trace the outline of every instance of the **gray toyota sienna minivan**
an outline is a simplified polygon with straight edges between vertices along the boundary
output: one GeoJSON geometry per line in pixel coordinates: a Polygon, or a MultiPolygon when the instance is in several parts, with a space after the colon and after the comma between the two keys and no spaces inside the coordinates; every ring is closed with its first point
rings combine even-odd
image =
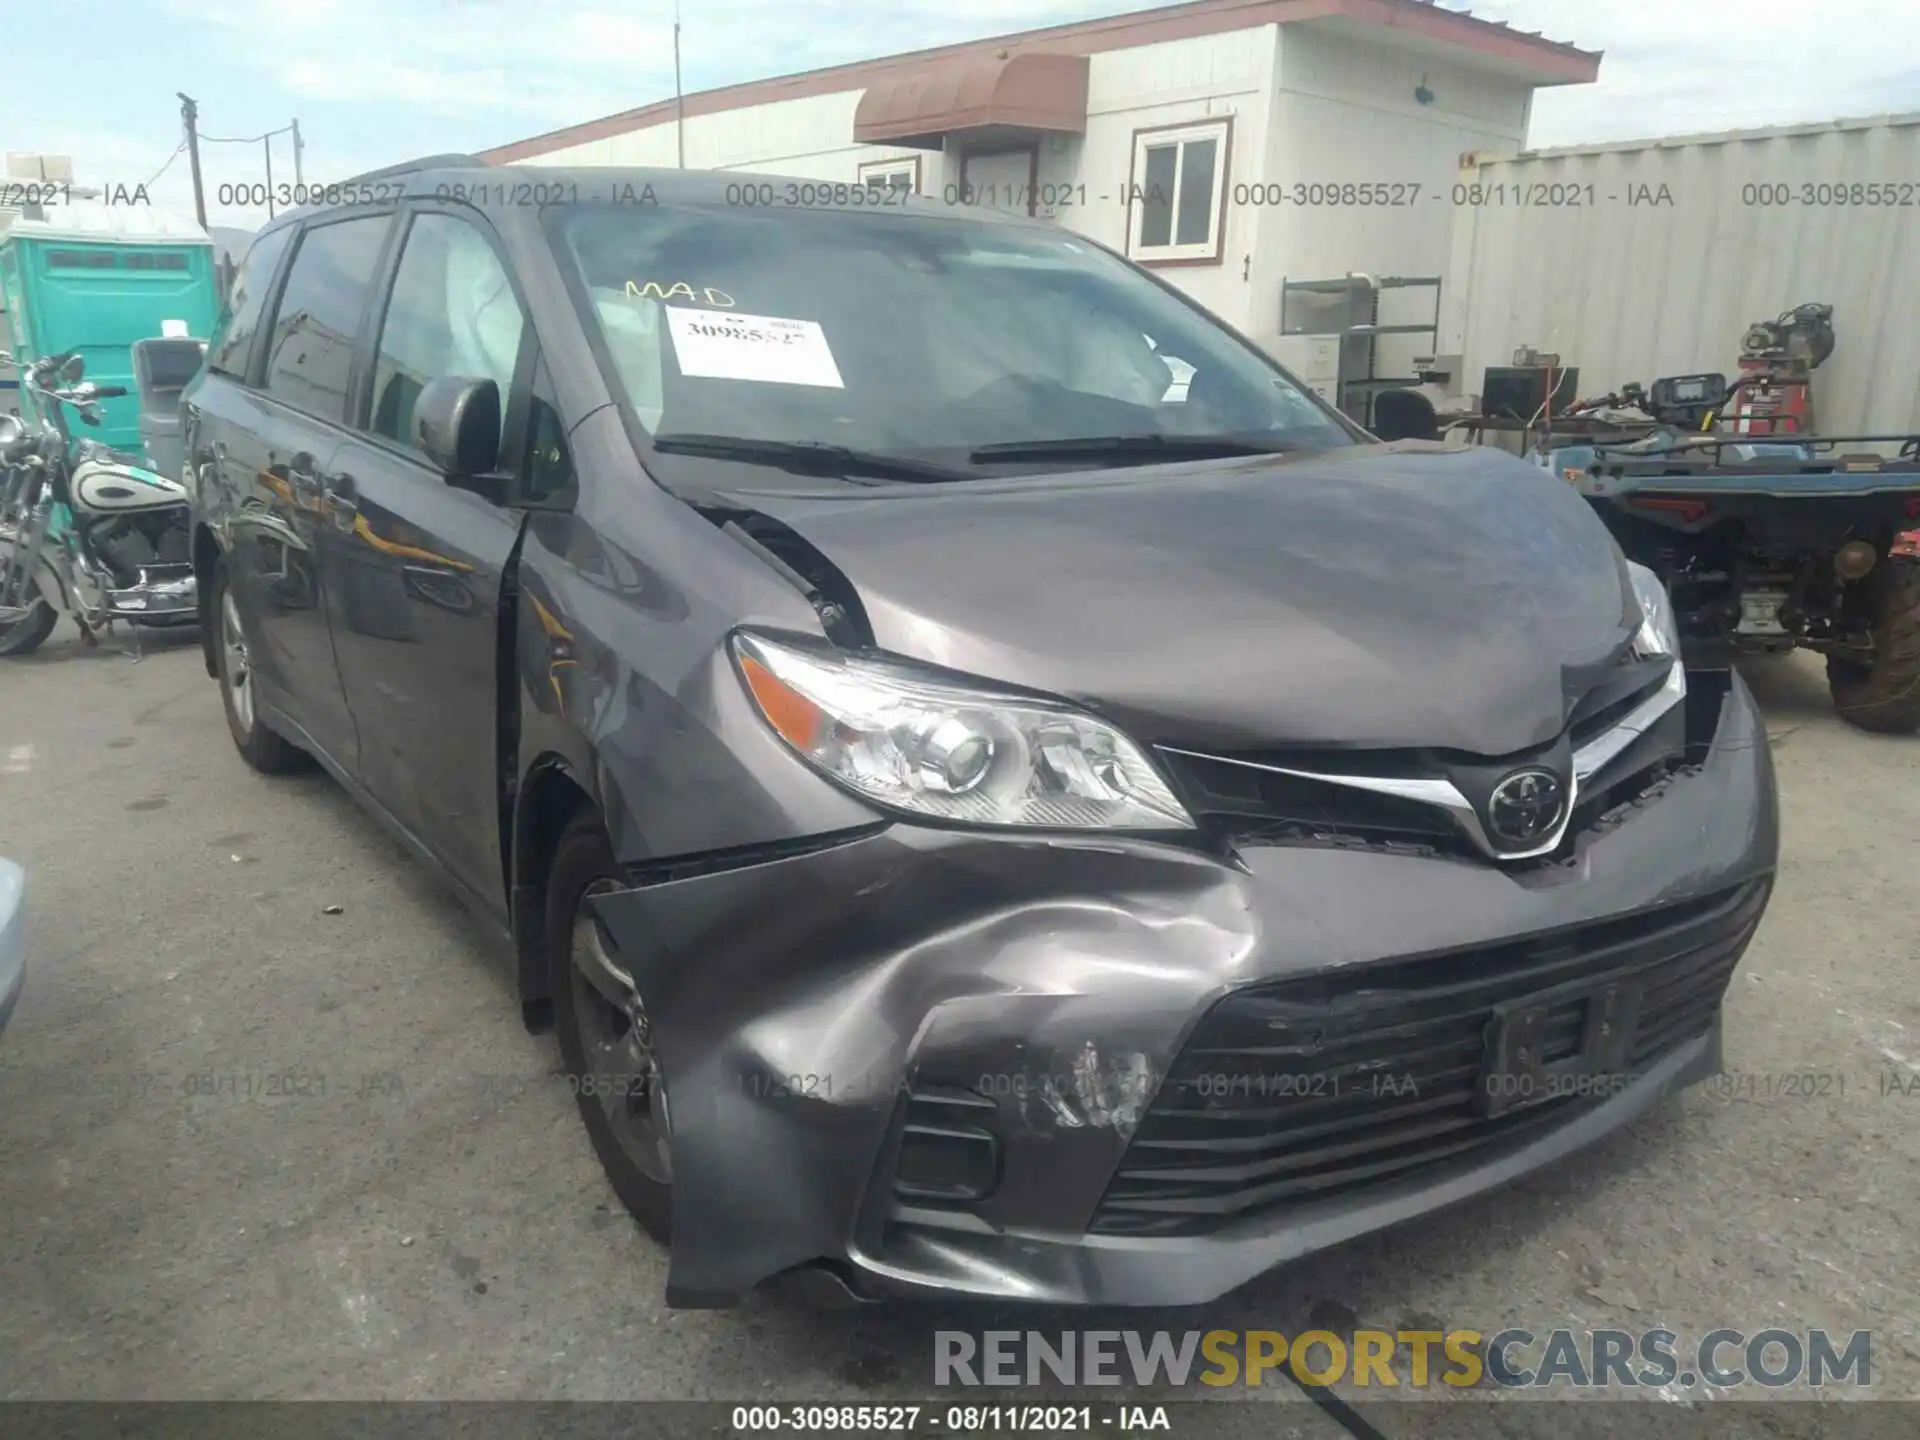
{"type": "Polygon", "coordinates": [[[720,1305],[785,1272],[817,1272],[863,1296],[937,1294],[1161,1305],[1204,1301],[1296,1255],[1491,1188],[1584,1146],[1718,1067],[1722,995],[1766,905],[1777,855],[1776,797],[1763,726],[1737,675],[1683,668],[1665,595],[1565,485],[1497,450],[1373,441],[1175,289],[1073,232],[878,190],[686,171],[497,169],[449,159],[367,176],[260,234],[184,412],[207,655],[240,754],[261,772],[320,763],[510,941],[526,1023],[550,1026],[612,1188],[671,1253],[669,1300],[720,1305]]]}

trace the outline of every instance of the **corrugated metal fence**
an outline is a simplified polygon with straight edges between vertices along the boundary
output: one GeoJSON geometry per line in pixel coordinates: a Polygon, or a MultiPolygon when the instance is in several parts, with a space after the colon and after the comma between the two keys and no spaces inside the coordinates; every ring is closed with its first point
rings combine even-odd
{"type": "Polygon", "coordinates": [[[1920,430],[1920,112],[1915,114],[1471,159],[1459,175],[1440,350],[1465,355],[1458,387],[1477,394],[1485,365],[1508,364],[1516,347],[1530,345],[1580,367],[1580,390],[1589,396],[1669,374],[1715,371],[1734,376],[1740,339],[1748,325],[1806,301],[1835,305],[1836,350],[1814,377],[1819,426],[1828,434],[1920,430]]]}

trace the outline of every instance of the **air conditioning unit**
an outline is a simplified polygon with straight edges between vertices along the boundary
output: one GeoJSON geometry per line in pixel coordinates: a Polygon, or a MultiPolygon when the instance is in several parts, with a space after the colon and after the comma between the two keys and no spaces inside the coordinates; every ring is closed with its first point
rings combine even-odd
{"type": "Polygon", "coordinates": [[[71,184],[73,177],[71,156],[9,151],[6,155],[6,173],[9,180],[32,182],[37,181],[71,184]]]}

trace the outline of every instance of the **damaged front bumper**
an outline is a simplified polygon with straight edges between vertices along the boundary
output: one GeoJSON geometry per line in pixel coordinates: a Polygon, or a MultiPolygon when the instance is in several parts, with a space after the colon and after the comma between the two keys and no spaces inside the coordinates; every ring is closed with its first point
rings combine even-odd
{"type": "Polygon", "coordinates": [[[1763,909],[1777,851],[1777,813],[1765,733],[1744,684],[1732,677],[1705,757],[1628,816],[1591,834],[1572,862],[1529,870],[1363,849],[1254,846],[1226,859],[1159,843],[942,831],[898,824],[797,856],[625,890],[599,899],[600,915],[646,999],[672,1103],[675,1187],[669,1303],[726,1305],[766,1278],[823,1262],[860,1292],[1151,1305],[1203,1303],[1291,1258],[1474,1194],[1583,1146],[1719,1067],[1719,996],[1763,909]],[[1554,1087],[1546,1104],[1516,1104],[1519,1084],[1554,1087]]]}

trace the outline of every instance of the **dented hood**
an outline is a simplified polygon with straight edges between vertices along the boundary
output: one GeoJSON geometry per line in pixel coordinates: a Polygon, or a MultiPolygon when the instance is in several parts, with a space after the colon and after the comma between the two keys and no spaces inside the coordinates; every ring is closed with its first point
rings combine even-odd
{"type": "Polygon", "coordinates": [[[1117,719],[1145,741],[1248,747],[1283,743],[1447,747],[1496,756],[1545,742],[1561,730],[1572,703],[1618,654],[1638,618],[1618,548],[1582,499],[1543,471],[1496,450],[1401,443],[1279,457],[807,495],[736,493],[740,502],[783,521],[839,568],[861,597],[880,647],[947,667],[1071,698],[1117,719]]]}

